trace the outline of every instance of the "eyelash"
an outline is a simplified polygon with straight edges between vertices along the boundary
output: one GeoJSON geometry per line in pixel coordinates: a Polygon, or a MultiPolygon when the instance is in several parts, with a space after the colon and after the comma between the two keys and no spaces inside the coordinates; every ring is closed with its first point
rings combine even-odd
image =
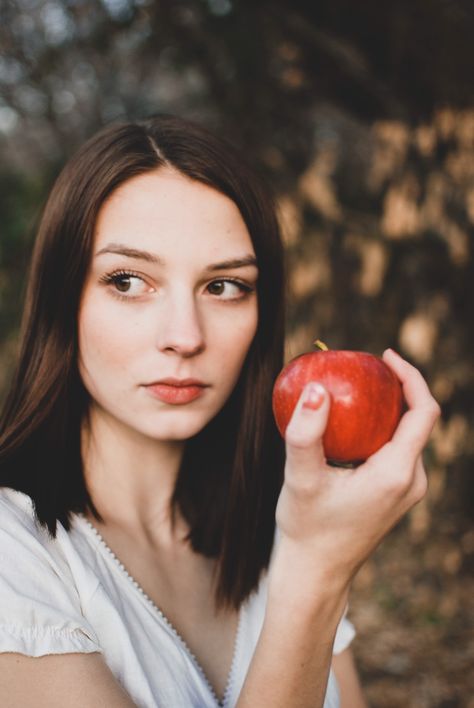
{"type": "MultiPolygon", "coordinates": [[[[242,293],[240,297],[227,299],[230,302],[241,301],[256,289],[252,286],[238,279],[228,277],[226,278],[220,278],[213,281],[209,284],[230,282],[238,286],[242,293]]],[[[120,278],[127,277],[134,277],[144,281],[143,277],[139,274],[133,271],[120,270],[106,274],[100,278],[100,282],[101,282],[107,285],[116,285],[120,278]]],[[[130,302],[136,299],[136,297],[124,295],[116,290],[112,293],[117,299],[130,302]]],[[[222,300],[226,298],[218,298],[222,300]]]]}

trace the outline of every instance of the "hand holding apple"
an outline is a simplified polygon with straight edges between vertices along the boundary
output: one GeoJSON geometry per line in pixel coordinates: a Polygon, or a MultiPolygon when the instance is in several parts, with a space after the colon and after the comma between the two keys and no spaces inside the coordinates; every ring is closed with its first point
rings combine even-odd
{"type": "Polygon", "coordinates": [[[283,437],[292,414],[305,385],[311,381],[320,382],[330,394],[330,405],[329,420],[322,440],[326,457],[329,461],[337,463],[358,463],[365,460],[391,439],[401,417],[403,402],[401,383],[382,359],[365,352],[345,351],[330,351],[322,344],[318,343],[322,350],[302,354],[287,364],[277,378],[273,391],[273,411],[277,425],[283,437]]]}
{"type": "Polygon", "coordinates": [[[422,453],[440,410],[420,372],[390,349],[383,353],[383,360],[401,383],[407,410],[403,414],[389,443],[384,445],[356,469],[344,469],[328,466],[323,443],[332,404],[327,388],[318,383],[306,383],[285,431],[286,453],[285,479],[277,505],[276,518],[280,536],[272,572],[272,591],[279,597],[287,595],[310,604],[316,588],[325,586],[335,588],[346,587],[358,569],[386,534],[414,504],[424,496],[427,486],[422,453]]]}

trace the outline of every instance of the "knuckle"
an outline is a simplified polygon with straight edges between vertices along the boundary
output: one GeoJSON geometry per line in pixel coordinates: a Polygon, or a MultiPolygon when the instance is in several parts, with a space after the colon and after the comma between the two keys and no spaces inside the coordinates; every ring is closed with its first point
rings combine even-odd
{"type": "Polygon", "coordinates": [[[318,488],[318,484],[315,476],[306,474],[297,474],[293,475],[289,475],[285,482],[288,492],[295,501],[300,502],[309,501],[313,499],[318,488]]]}
{"type": "Polygon", "coordinates": [[[425,496],[428,490],[428,481],[425,473],[418,477],[413,485],[411,492],[412,499],[415,504],[421,501],[425,496]]]}
{"type": "Polygon", "coordinates": [[[441,407],[435,399],[432,399],[432,402],[430,407],[431,413],[432,416],[435,421],[441,416],[442,411],[441,407]]]}
{"type": "Polygon", "coordinates": [[[311,435],[308,434],[308,432],[297,428],[297,427],[288,426],[285,436],[286,443],[294,448],[301,449],[307,449],[312,445],[314,441],[311,435]]]}
{"type": "Polygon", "coordinates": [[[402,470],[398,469],[396,474],[387,475],[385,482],[385,489],[386,493],[395,498],[400,498],[406,496],[412,484],[413,480],[412,472],[409,468],[402,470]]]}
{"type": "Polygon", "coordinates": [[[432,398],[422,409],[426,419],[432,427],[436,422],[441,414],[441,409],[438,403],[432,398]]]}
{"type": "Polygon", "coordinates": [[[415,504],[422,500],[425,496],[428,490],[428,480],[422,458],[420,457],[417,462],[415,470],[415,474],[413,483],[412,488],[412,495],[415,504]]]}

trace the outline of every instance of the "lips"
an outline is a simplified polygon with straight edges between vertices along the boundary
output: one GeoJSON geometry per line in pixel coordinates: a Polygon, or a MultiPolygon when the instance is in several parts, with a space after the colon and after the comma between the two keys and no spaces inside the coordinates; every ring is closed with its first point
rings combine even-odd
{"type": "Polygon", "coordinates": [[[166,378],[146,386],[147,390],[155,397],[164,402],[174,405],[182,405],[191,402],[203,394],[208,385],[196,379],[184,379],[166,378]]]}
{"type": "Polygon", "coordinates": [[[180,379],[169,377],[154,382],[149,385],[166,385],[178,387],[199,386],[205,387],[208,385],[203,382],[199,380],[191,378],[184,379],[180,379]]]}

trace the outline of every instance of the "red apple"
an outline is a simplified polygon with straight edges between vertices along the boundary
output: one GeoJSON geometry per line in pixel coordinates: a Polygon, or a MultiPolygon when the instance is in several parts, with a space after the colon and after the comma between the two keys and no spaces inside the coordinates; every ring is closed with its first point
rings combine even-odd
{"type": "Polygon", "coordinates": [[[392,438],[402,413],[403,399],[401,384],[395,375],[382,359],[369,353],[354,351],[323,350],[302,354],[288,363],[277,377],[273,391],[273,411],[278,429],[283,437],[294,409],[305,385],[311,381],[320,382],[329,392],[331,405],[327,427],[323,437],[323,447],[328,461],[345,464],[362,462],[392,438]]]}

